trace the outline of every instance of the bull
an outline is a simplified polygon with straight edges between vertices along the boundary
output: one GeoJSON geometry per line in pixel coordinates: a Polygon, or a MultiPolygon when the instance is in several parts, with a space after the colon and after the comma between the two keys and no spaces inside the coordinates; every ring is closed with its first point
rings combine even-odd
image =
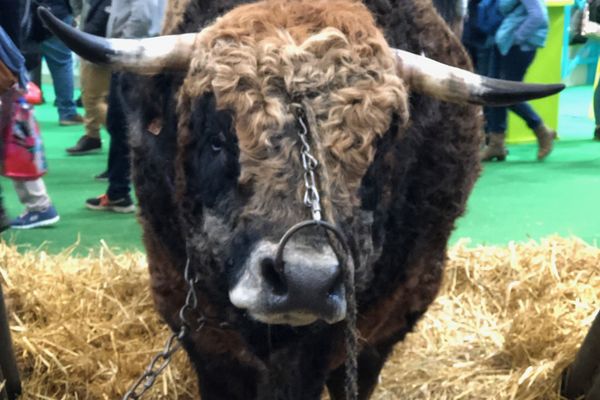
{"type": "Polygon", "coordinates": [[[83,34],[57,21],[44,9],[39,13],[50,29],[85,59],[134,73],[123,81],[123,95],[129,107],[133,173],[156,308],[173,331],[180,331],[182,308],[204,328],[187,331],[181,340],[198,377],[201,399],[319,399],[326,386],[332,399],[370,398],[388,355],[420,319],[440,289],[449,236],[479,173],[480,105],[507,104],[557,93],[563,85],[532,85],[488,79],[474,75],[466,52],[428,0],[293,0],[235,1],[173,0],[167,12],[164,36],[139,40],[108,40],[83,34]],[[189,280],[185,271],[196,277],[190,281],[197,292],[193,310],[185,309],[189,280]]]}

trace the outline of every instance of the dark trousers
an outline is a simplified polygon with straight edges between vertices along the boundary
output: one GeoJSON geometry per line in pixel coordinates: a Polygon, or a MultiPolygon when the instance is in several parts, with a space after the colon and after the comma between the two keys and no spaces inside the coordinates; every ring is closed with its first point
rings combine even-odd
{"type": "Polygon", "coordinates": [[[595,123],[597,127],[600,126],[600,85],[598,85],[595,89],[593,99],[594,109],[595,123]]]}
{"type": "Polygon", "coordinates": [[[22,16],[22,6],[18,0],[0,0],[0,25],[19,49],[21,45],[21,28],[20,24],[22,16]]]}
{"type": "MultiPolygon", "coordinates": [[[[505,80],[518,81],[522,81],[528,68],[535,58],[536,50],[528,51],[523,51],[517,46],[513,46],[507,55],[501,55],[497,48],[495,48],[491,64],[492,77],[505,80]]],[[[530,129],[534,130],[542,124],[541,118],[528,103],[524,102],[508,107],[494,107],[489,109],[487,116],[487,133],[505,133],[507,128],[507,115],[509,109],[522,118],[530,129]]]]}
{"type": "Polygon", "coordinates": [[[110,136],[110,143],[108,161],[108,172],[109,184],[107,192],[109,199],[114,200],[130,195],[131,173],[127,123],[121,99],[120,93],[119,74],[114,72],[111,77],[108,101],[108,106],[106,120],[106,127],[110,136]]]}
{"type": "MultiPolygon", "coordinates": [[[[483,47],[479,47],[467,46],[466,48],[470,55],[472,60],[475,72],[480,75],[490,77],[494,74],[493,66],[495,46],[483,47]]],[[[483,107],[485,127],[484,125],[485,132],[489,132],[488,124],[490,107],[483,107]]]]}

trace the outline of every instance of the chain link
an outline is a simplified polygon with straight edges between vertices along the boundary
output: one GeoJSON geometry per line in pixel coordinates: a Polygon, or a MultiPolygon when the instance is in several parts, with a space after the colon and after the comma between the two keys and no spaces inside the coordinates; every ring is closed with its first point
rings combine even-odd
{"type": "Polygon", "coordinates": [[[317,187],[315,175],[315,171],[319,164],[317,159],[311,154],[311,148],[309,143],[308,128],[304,120],[303,115],[298,115],[298,121],[302,129],[298,134],[302,144],[301,151],[301,155],[304,172],[305,193],[304,198],[304,203],[307,207],[311,208],[313,220],[321,221],[322,217],[321,212],[320,196],[317,187]]]}
{"type": "MultiPolygon", "coordinates": [[[[179,312],[179,316],[182,323],[179,331],[172,334],[166,342],[163,350],[153,357],[145,371],[135,382],[130,388],[123,398],[123,400],[136,400],[141,398],[155,383],[160,374],[164,371],[171,361],[172,357],[177,351],[181,349],[181,342],[190,331],[192,326],[190,322],[191,312],[197,308],[198,304],[197,294],[195,289],[199,279],[193,272],[189,258],[187,259],[184,274],[184,278],[188,285],[185,303],[181,308],[179,312]]],[[[196,330],[199,331],[204,327],[206,320],[203,316],[197,319],[197,326],[196,330]]]]}
{"type": "MultiPolygon", "coordinates": [[[[191,330],[191,320],[193,311],[198,307],[198,298],[195,288],[199,279],[193,272],[188,257],[184,273],[184,278],[188,285],[185,303],[179,311],[181,326],[178,332],[173,333],[166,342],[163,350],[153,357],[146,370],[135,382],[124,396],[122,400],[136,400],[141,398],[155,383],[157,379],[170,363],[173,355],[181,348],[181,342],[191,330]]],[[[302,144],[301,155],[304,172],[305,193],[304,198],[304,204],[311,209],[313,220],[322,221],[319,190],[316,183],[315,172],[319,164],[317,159],[313,156],[309,142],[308,127],[302,115],[298,115],[298,121],[302,129],[298,134],[302,144]]],[[[196,319],[196,331],[200,331],[205,325],[207,321],[203,315],[196,319]]],[[[220,324],[223,328],[228,324],[220,324]]]]}

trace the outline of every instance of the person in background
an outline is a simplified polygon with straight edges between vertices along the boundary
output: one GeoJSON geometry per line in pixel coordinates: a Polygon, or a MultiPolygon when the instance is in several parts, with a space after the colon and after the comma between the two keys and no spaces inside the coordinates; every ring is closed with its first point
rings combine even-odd
{"type": "MultiPolygon", "coordinates": [[[[19,43],[21,39],[20,12],[18,4],[18,0],[0,0],[0,10],[4,10],[0,14],[0,27],[2,27],[10,39],[15,43],[19,43]]],[[[0,113],[0,154],[3,153],[1,145],[3,141],[3,133],[6,126],[9,123],[12,110],[13,88],[10,88],[6,91],[0,89],[0,100],[1,104],[0,113]]],[[[10,222],[6,214],[1,187],[0,190],[0,232],[5,230],[10,226],[10,222]]]]}
{"type": "Polygon", "coordinates": [[[594,90],[593,105],[594,103],[594,111],[595,127],[593,135],[593,140],[598,141],[600,141],[600,85],[598,85],[594,90]]]}
{"type": "MultiPolygon", "coordinates": [[[[485,76],[491,76],[493,72],[491,70],[495,44],[494,34],[502,20],[490,21],[490,15],[483,16],[478,13],[487,11],[484,9],[480,10],[482,0],[469,0],[467,7],[467,13],[465,19],[462,38],[462,42],[469,54],[473,63],[474,70],[479,74],[485,76]]],[[[484,130],[488,132],[487,125],[489,107],[483,107],[484,119],[484,130]]]]}
{"type": "MultiPolygon", "coordinates": [[[[71,155],[83,155],[101,150],[102,145],[100,135],[100,127],[106,123],[107,102],[110,80],[110,69],[105,66],[94,64],[81,59],[80,76],[83,106],[85,110],[84,120],[85,132],[75,145],[65,150],[71,155]]],[[[99,36],[105,37],[110,8],[111,0],[71,0],[71,5],[75,15],[81,15],[79,27],[84,32],[99,36]]]]}
{"type": "MultiPolygon", "coordinates": [[[[528,68],[534,60],[537,49],[543,47],[548,33],[548,15],[546,7],[542,0],[499,0],[499,7],[504,18],[495,35],[495,49],[492,62],[491,77],[508,80],[522,81],[528,68]]],[[[538,146],[537,159],[541,161],[549,155],[553,148],[553,142],[558,134],[545,125],[541,118],[527,102],[508,107],[495,107],[489,109],[487,123],[488,143],[483,149],[480,155],[481,161],[504,160],[508,153],[505,147],[505,137],[507,125],[507,114],[508,108],[525,121],[537,138],[538,146]]]]}
{"type": "Polygon", "coordinates": [[[600,141],[600,83],[595,87],[594,92],[593,101],[594,109],[595,127],[593,135],[593,140],[600,141]]]}
{"type": "MultiPolygon", "coordinates": [[[[26,208],[24,213],[10,222],[10,226],[17,229],[27,229],[56,224],[60,218],[48,194],[42,177],[32,180],[12,180],[20,201],[26,208]]],[[[12,1],[0,0],[0,7],[3,11],[0,18],[0,26],[6,26],[8,35],[16,47],[17,52],[22,40],[21,10],[17,4],[5,4],[12,1]],[[11,13],[3,13],[9,9],[11,13]]],[[[21,89],[13,88],[2,96],[2,105],[0,123],[0,136],[3,142],[4,131],[11,122],[15,102],[22,96],[26,78],[24,59],[22,59],[18,66],[21,71],[21,89]]],[[[5,229],[7,225],[4,218],[1,228],[5,229]]]]}
{"type": "Polygon", "coordinates": [[[459,37],[462,35],[463,23],[466,10],[466,0],[433,0],[433,4],[438,12],[444,19],[455,34],[459,37]]]}
{"type": "Polygon", "coordinates": [[[74,22],[71,8],[67,0],[37,0],[31,5],[32,19],[32,25],[30,34],[30,38],[35,42],[39,44],[40,51],[48,66],[52,77],[54,90],[56,98],[56,106],[58,110],[60,126],[65,126],[78,125],[83,123],[83,117],[77,113],[76,104],[74,100],[74,85],[73,58],[71,50],[61,41],[49,32],[42,24],[35,12],[38,6],[43,6],[49,8],[53,14],[71,26],[74,22]]]}
{"type": "Polygon", "coordinates": [[[489,22],[482,19],[478,14],[481,0],[469,0],[467,7],[467,13],[465,19],[462,38],[462,42],[471,57],[475,71],[481,75],[490,76],[490,63],[494,50],[495,41],[494,36],[496,31],[493,30],[493,27],[481,28],[479,24],[489,22]]]}
{"type": "MultiPolygon", "coordinates": [[[[102,210],[125,213],[136,211],[131,196],[131,176],[127,123],[120,93],[120,73],[113,73],[111,77],[107,112],[106,125],[110,138],[110,143],[107,174],[109,184],[105,193],[95,198],[88,199],[85,203],[87,208],[93,210],[102,210]]],[[[159,35],[164,13],[166,0],[113,0],[107,28],[107,37],[114,38],[141,38],[159,35]]]]}

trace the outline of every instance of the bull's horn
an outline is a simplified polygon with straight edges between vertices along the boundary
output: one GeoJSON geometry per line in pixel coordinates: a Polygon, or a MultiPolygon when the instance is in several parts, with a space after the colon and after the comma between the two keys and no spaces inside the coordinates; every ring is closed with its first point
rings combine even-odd
{"type": "Polygon", "coordinates": [[[426,57],[417,55],[403,50],[393,49],[396,57],[399,75],[408,83],[412,90],[446,101],[458,103],[468,103],[492,106],[506,106],[533,99],[549,96],[557,93],[564,89],[564,84],[532,84],[488,78],[477,74],[441,63],[426,57]]]}
{"type": "Polygon", "coordinates": [[[47,8],[38,7],[38,15],[49,30],[53,33],[78,55],[90,62],[109,65],[115,68],[145,74],[152,74],[167,70],[187,70],[190,60],[197,37],[196,33],[157,37],[142,39],[107,39],[82,32],[64,23],[54,16],[47,8]]]}

